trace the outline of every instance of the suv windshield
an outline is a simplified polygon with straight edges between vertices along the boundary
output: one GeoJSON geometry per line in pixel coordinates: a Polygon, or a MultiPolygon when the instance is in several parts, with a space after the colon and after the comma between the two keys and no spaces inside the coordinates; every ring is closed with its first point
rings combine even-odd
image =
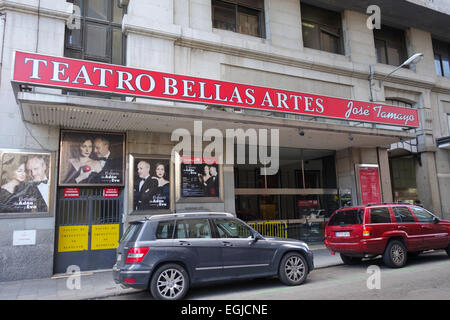
{"type": "Polygon", "coordinates": [[[362,212],[364,212],[360,209],[355,209],[357,210],[345,210],[337,211],[331,218],[328,225],[330,226],[345,225],[353,225],[362,224],[362,212]]]}

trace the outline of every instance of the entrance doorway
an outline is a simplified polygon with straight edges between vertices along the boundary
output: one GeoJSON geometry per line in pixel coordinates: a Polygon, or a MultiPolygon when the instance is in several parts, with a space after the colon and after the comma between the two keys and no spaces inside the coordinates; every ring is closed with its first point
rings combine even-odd
{"type": "Polygon", "coordinates": [[[81,271],[105,269],[110,269],[114,265],[116,257],[116,249],[122,232],[121,213],[123,205],[122,201],[123,197],[120,189],[117,197],[104,197],[104,188],[79,188],[79,193],[77,197],[64,197],[64,188],[59,188],[58,195],[56,217],[55,258],[54,269],[54,273],[66,273],[69,266],[78,266],[81,271]]]}

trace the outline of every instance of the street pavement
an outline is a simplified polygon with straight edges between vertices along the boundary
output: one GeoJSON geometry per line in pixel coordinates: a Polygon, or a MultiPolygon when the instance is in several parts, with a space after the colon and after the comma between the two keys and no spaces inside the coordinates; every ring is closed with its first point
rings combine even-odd
{"type": "MultiPolygon", "coordinates": [[[[186,298],[192,300],[247,300],[338,299],[450,299],[450,262],[447,255],[444,251],[429,252],[409,260],[406,267],[399,269],[391,269],[384,266],[381,259],[365,261],[360,265],[352,266],[343,265],[339,255],[333,255],[322,246],[312,247],[316,269],[309,275],[307,281],[303,285],[294,287],[287,287],[281,284],[278,279],[260,279],[215,285],[213,290],[208,286],[191,289],[186,298]],[[378,267],[380,288],[368,289],[367,284],[371,275],[367,270],[373,266],[378,267]]],[[[78,284],[66,276],[56,276],[49,279],[43,279],[3,282],[0,283],[0,300],[80,300],[97,299],[120,300],[143,300],[152,299],[147,291],[123,288],[113,281],[111,270],[104,270],[96,272],[83,273],[78,284]]],[[[377,285],[376,281],[370,283],[377,285]]]]}
{"type": "MultiPolygon", "coordinates": [[[[341,264],[326,268],[319,268],[310,273],[306,282],[300,286],[289,287],[284,285],[277,279],[258,279],[215,285],[213,289],[208,287],[191,288],[185,299],[202,304],[209,300],[230,301],[239,301],[244,305],[251,301],[302,300],[381,300],[385,301],[406,300],[450,300],[450,259],[444,250],[435,252],[425,253],[417,257],[409,259],[405,267],[398,269],[392,269],[384,266],[382,259],[367,260],[358,265],[350,266],[341,264]]],[[[110,300],[153,300],[147,292],[138,292],[132,294],[106,298],[110,300]]]]}
{"type": "MultiPolygon", "coordinates": [[[[103,270],[94,272],[81,272],[80,282],[73,278],[65,275],[55,276],[51,278],[18,281],[0,282],[0,300],[73,300],[98,299],[124,295],[143,291],[129,288],[123,288],[114,282],[111,270],[103,270]]],[[[314,260],[316,268],[321,268],[341,264],[342,262],[338,255],[333,256],[323,245],[310,246],[314,253],[314,260]]]]}

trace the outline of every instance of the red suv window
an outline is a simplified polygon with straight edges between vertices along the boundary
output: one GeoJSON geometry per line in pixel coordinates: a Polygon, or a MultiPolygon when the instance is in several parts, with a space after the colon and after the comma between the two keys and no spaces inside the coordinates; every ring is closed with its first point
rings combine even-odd
{"type": "Polygon", "coordinates": [[[387,223],[391,223],[391,219],[390,214],[388,208],[384,207],[385,208],[374,208],[370,209],[370,214],[371,220],[370,220],[372,224],[387,223]]]}
{"type": "Polygon", "coordinates": [[[355,210],[344,210],[338,211],[333,215],[328,224],[329,226],[346,225],[355,225],[362,224],[363,220],[363,210],[359,209],[355,210]]]}
{"type": "Polygon", "coordinates": [[[422,208],[416,207],[411,207],[412,210],[416,216],[419,222],[426,223],[428,223],[433,222],[434,216],[432,215],[426,210],[422,208]]]}
{"type": "Polygon", "coordinates": [[[414,217],[413,216],[409,209],[406,207],[393,207],[393,209],[395,217],[397,223],[414,223],[415,221],[414,217]]]}

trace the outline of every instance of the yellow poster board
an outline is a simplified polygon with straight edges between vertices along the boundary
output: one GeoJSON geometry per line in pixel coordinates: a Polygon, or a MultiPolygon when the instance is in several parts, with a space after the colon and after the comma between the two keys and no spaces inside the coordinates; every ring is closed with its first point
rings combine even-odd
{"type": "Polygon", "coordinates": [[[89,230],[89,226],[81,225],[76,226],[59,226],[58,248],[58,252],[64,252],[79,251],[88,250],[89,230]]]}
{"type": "Polygon", "coordinates": [[[105,224],[103,225],[92,225],[91,246],[91,250],[117,249],[119,242],[119,224],[105,224]]]}

